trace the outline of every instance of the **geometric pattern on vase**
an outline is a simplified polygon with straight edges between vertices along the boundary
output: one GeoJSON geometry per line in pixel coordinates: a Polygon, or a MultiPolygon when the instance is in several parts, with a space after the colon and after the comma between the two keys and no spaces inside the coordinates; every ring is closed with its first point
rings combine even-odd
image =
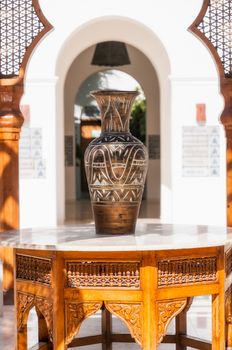
{"type": "Polygon", "coordinates": [[[122,134],[118,139],[116,135],[113,142],[111,137],[109,137],[109,143],[107,137],[102,137],[102,143],[98,138],[97,142],[93,141],[90,146],[89,151],[86,156],[85,161],[91,198],[92,202],[135,202],[140,202],[141,200],[144,188],[144,180],[146,175],[147,163],[147,155],[145,149],[141,147],[142,143],[131,136],[123,138],[122,134]]]}
{"type": "Polygon", "coordinates": [[[232,0],[210,0],[207,10],[203,19],[198,26],[198,30],[203,33],[208,40],[209,40],[216,50],[221,60],[223,66],[224,72],[226,78],[232,78],[232,0]]]}
{"type": "Polygon", "coordinates": [[[19,71],[25,54],[28,48],[40,32],[44,29],[44,25],[40,20],[36,12],[33,4],[33,0],[6,0],[0,2],[0,78],[10,78],[19,75],[19,71]]]}
{"type": "Polygon", "coordinates": [[[113,234],[134,233],[135,225],[144,189],[144,185],[147,171],[148,156],[146,148],[142,142],[134,137],[130,132],[129,127],[129,121],[132,104],[138,93],[134,91],[100,90],[90,93],[96,99],[100,108],[102,124],[100,137],[93,140],[88,146],[85,152],[85,167],[90,196],[94,213],[96,232],[101,233],[113,234]]]}
{"type": "Polygon", "coordinates": [[[104,94],[99,96],[97,92],[92,94],[97,100],[101,111],[102,123],[102,131],[101,135],[90,143],[85,155],[85,164],[88,183],[92,202],[139,202],[142,197],[147,167],[147,152],[142,142],[132,136],[129,130],[129,114],[136,92],[111,91],[98,92],[104,94]]]}

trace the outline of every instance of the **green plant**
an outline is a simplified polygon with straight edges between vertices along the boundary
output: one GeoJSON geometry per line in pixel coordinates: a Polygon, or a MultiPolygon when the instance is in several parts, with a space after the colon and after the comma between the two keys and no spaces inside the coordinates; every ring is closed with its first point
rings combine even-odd
{"type": "Polygon", "coordinates": [[[146,114],[146,100],[144,99],[138,99],[140,100],[136,100],[132,108],[130,124],[130,129],[132,134],[137,138],[144,143],[145,143],[146,137],[146,122],[145,118],[146,114]]]}

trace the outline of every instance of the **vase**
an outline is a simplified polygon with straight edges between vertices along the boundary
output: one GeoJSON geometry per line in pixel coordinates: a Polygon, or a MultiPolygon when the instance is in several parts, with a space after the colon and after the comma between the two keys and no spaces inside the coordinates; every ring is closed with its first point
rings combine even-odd
{"type": "Polygon", "coordinates": [[[93,91],[89,94],[96,99],[100,109],[102,123],[100,136],[92,141],[88,146],[85,152],[85,168],[97,234],[133,234],[134,232],[144,189],[144,185],[147,171],[148,159],[147,150],[143,143],[136,138],[130,133],[129,126],[130,113],[132,105],[138,93],[137,91],[97,90],[93,91]]]}

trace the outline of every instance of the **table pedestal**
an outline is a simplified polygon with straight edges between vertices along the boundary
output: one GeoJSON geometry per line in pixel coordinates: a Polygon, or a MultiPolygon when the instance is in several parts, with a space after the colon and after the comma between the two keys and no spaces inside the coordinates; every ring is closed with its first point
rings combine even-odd
{"type": "Polygon", "coordinates": [[[132,338],[145,350],[155,350],[161,341],[178,343],[176,349],[184,349],[188,346],[199,349],[225,350],[225,327],[227,322],[227,345],[231,346],[232,335],[231,328],[232,319],[230,281],[232,269],[232,247],[221,247],[166,250],[159,251],[109,252],[77,252],[63,251],[55,252],[43,250],[38,251],[15,249],[16,269],[16,290],[15,294],[17,313],[17,350],[27,350],[27,321],[30,310],[35,306],[39,321],[39,342],[38,349],[46,349],[63,350],[70,347],[103,342],[102,348],[110,350],[112,341],[130,341],[128,334],[123,336],[112,334],[110,313],[123,321],[129,329],[132,338]],[[186,336],[186,313],[191,304],[193,296],[212,295],[212,346],[207,342],[186,336]],[[76,338],[83,321],[101,309],[103,310],[102,335],[91,337],[85,340],[76,338]],[[168,326],[172,319],[177,316],[176,335],[165,337],[168,326]]]}

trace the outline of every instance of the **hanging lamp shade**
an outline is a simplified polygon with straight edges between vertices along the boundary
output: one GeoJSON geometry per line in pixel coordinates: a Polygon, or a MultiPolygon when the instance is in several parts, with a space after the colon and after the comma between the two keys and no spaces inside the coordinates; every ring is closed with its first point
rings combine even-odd
{"type": "Polygon", "coordinates": [[[93,65],[102,66],[121,66],[126,65],[131,63],[129,57],[125,43],[116,41],[105,41],[107,42],[102,42],[97,44],[95,50],[91,64],[93,65]]]}

